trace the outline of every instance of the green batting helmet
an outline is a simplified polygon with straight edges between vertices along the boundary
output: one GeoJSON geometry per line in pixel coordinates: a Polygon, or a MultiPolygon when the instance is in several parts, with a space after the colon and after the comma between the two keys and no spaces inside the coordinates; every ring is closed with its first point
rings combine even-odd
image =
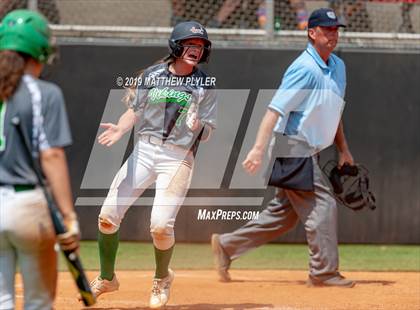
{"type": "Polygon", "coordinates": [[[40,62],[46,62],[52,51],[50,43],[50,32],[47,21],[44,16],[34,11],[26,10],[14,10],[6,15],[1,22],[0,27],[0,50],[11,50],[28,54],[40,62]]]}

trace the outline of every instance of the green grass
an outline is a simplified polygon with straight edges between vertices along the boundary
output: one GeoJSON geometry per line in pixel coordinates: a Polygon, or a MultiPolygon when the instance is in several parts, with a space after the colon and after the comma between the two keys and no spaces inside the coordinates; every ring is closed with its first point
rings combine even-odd
{"type": "MultiPolygon", "coordinates": [[[[420,246],[380,245],[340,245],[340,269],[350,271],[420,271],[420,246]]],[[[243,269],[279,269],[308,270],[308,249],[306,245],[273,244],[269,244],[249,252],[233,262],[232,268],[243,269]]],[[[153,247],[151,243],[120,242],[117,260],[117,270],[147,270],[154,269],[153,247]]],[[[213,269],[213,257],[209,244],[176,244],[171,265],[176,269],[213,269]]],[[[81,246],[81,256],[83,264],[86,270],[97,270],[99,266],[97,243],[92,241],[84,241],[81,246]]],[[[62,258],[60,264],[60,269],[65,270],[62,258]]]]}

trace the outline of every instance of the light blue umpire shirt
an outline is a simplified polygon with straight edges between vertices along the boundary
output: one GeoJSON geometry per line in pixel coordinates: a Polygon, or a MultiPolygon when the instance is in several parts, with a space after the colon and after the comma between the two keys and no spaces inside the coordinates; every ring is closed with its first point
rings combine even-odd
{"type": "Polygon", "coordinates": [[[281,114],[273,132],[284,134],[294,139],[307,142],[310,146],[319,151],[329,146],[334,142],[334,138],[339,124],[344,106],[344,100],[346,81],[345,63],[337,56],[331,53],[326,64],[311,43],[308,43],[306,50],[288,67],[280,85],[268,107],[281,114]]]}

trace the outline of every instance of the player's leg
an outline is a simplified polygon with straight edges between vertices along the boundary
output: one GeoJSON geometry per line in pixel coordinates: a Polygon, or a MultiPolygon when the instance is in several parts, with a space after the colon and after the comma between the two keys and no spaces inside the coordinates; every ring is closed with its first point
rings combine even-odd
{"type": "Polygon", "coordinates": [[[92,289],[97,296],[105,292],[113,291],[118,289],[119,285],[117,280],[114,276],[116,256],[119,242],[119,230],[120,224],[127,210],[132,204],[144,191],[148,187],[153,183],[155,177],[151,169],[152,162],[153,150],[149,144],[138,142],[133,152],[121,168],[115,177],[101,210],[98,220],[98,225],[99,229],[98,238],[99,252],[101,269],[100,276],[95,279],[91,285],[92,289]]]}
{"type": "Polygon", "coordinates": [[[167,303],[169,298],[170,287],[174,277],[174,273],[169,268],[169,264],[171,259],[175,241],[174,232],[175,219],[180,208],[184,200],[191,181],[192,171],[192,159],[187,160],[173,160],[161,163],[157,167],[158,174],[156,182],[156,195],[154,201],[151,217],[151,222],[150,229],[153,240],[155,255],[156,270],[152,293],[149,305],[153,308],[161,307],[167,303]]]}
{"type": "Polygon", "coordinates": [[[27,191],[16,193],[13,201],[14,207],[15,226],[13,232],[10,233],[10,240],[16,249],[17,253],[18,263],[23,280],[24,296],[24,309],[28,310],[37,309],[52,309],[53,303],[55,297],[57,280],[57,254],[54,248],[56,240],[56,237],[49,213],[46,201],[41,189],[27,191]]]}
{"type": "Polygon", "coordinates": [[[318,165],[314,156],[314,192],[290,191],[285,191],[304,226],[306,233],[310,256],[310,267],[308,284],[319,285],[326,285],[350,287],[354,286],[354,282],[343,278],[338,271],[338,256],[337,233],[337,205],[332,192],[327,181],[318,165]]]}
{"type": "Polygon", "coordinates": [[[14,290],[15,283],[16,261],[17,258],[14,250],[2,232],[0,232],[0,310],[9,310],[15,308],[15,288],[14,290]]]}
{"type": "Polygon", "coordinates": [[[14,224],[11,220],[11,216],[14,214],[10,204],[10,195],[12,195],[11,189],[0,187],[0,206],[1,204],[0,213],[0,309],[3,310],[15,309],[15,282],[16,262],[17,258],[15,250],[8,239],[8,232],[14,224]]]}

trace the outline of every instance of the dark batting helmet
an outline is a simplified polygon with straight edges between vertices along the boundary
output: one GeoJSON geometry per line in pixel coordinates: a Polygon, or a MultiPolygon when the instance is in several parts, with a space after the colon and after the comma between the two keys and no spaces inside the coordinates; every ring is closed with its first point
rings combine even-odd
{"type": "Polygon", "coordinates": [[[211,49],[211,42],[208,38],[207,30],[199,23],[194,21],[188,21],[186,22],[182,22],[177,24],[174,28],[169,39],[170,56],[171,55],[177,58],[183,56],[184,48],[181,43],[184,40],[196,38],[204,40],[204,51],[198,63],[207,62],[209,58],[211,49]]]}

